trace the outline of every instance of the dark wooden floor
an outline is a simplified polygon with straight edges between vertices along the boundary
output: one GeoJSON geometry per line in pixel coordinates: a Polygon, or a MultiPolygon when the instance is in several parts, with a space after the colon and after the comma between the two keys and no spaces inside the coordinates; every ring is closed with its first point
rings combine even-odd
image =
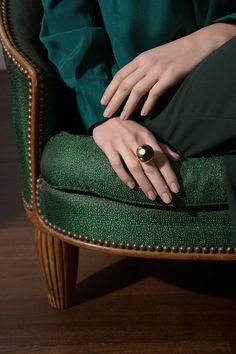
{"type": "Polygon", "coordinates": [[[223,354],[236,353],[236,264],[232,262],[209,262],[171,261],[128,258],[81,250],[78,282],[75,306],[68,310],[58,311],[49,307],[44,287],[34,253],[33,228],[24,211],[21,199],[21,183],[17,155],[15,133],[10,113],[9,86],[6,74],[2,72],[0,76],[0,198],[1,202],[0,227],[0,353],[21,353],[90,354],[94,353],[109,354],[157,354],[161,353],[172,354],[223,354]]]}

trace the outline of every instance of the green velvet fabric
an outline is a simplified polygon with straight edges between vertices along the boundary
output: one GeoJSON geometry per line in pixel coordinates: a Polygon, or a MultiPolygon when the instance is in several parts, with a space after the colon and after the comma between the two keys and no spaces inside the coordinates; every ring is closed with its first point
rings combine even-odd
{"type": "Polygon", "coordinates": [[[98,239],[137,244],[169,246],[183,246],[228,247],[236,245],[233,239],[233,228],[228,210],[219,206],[211,206],[210,208],[192,207],[179,209],[175,209],[167,207],[156,207],[140,205],[136,205],[100,196],[96,196],[92,194],[80,192],[59,190],[51,187],[46,181],[42,180],[39,189],[39,201],[43,216],[50,222],[61,228],[76,234],[98,239]]]}
{"type": "MultiPolygon", "coordinates": [[[[137,184],[133,191],[120,180],[111,166],[107,157],[90,136],[73,134],[63,131],[51,138],[44,149],[40,166],[41,174],[44,180],[53,188],[71,192],[72,191],[86,193],[96,196],[108,197],[121,202],[129,203],[139,205],[166,207],[166,205],[159,196],[153,201],[146,197],[137,184]]],[[[180,192],[176,194],[172,193],[173,198],[172,203],[167,206],[172,209],[180,207],[220,205],[228,208],[227,196],[225,179],[224,156],[213,156],[207,157],[200,157],[182,158],[178,161],[170,161],[176,173],[181,186],[180,192]]]]}

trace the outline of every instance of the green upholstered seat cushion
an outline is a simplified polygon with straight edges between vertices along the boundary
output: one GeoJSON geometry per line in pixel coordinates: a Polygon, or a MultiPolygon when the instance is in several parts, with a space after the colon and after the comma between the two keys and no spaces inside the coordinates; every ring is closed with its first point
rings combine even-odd
{"type": "Polygon", "coordinates": [[[84,134],[73,134],[66,131],[61,132],[51,137],[44,148],[40,164],[41,176],[52,188],[66,191],[81,192],[96,196],[101,196],[115,200],[138,205],[143,205],[169,208],[197,206],[225,205],[226,210],[228,206],[225,175],[224,155],[215,156],[183,158],[178,161],[171,161],[171,164],[176,173],[181,186],[181,191],[177,194],[172,193],[173,197],[171,204],[166,205],[159,196],[155,201],[149,200],[138,186],[133,190],[126,186],[119,178],[111,166],[109,160],[100,148],[96,144],[91,136],[84,134]]]}
{"type": "Polygon", "coordinates": [[[67,191],[56,189],[50,186],[45,180],[41,179],[41,181],[38,185],[38,199],[40,214],[52,226],[57,228],[71,237],[77,238],[80,235],[92,238],[117,242],[122,242],[132,244],[155,245],[172,247],[176,246],[225,247],[236,246],[236,242],[233,238],[233,228],[230,217],[229,210],[218,206],[205,207],[205,209],[198,207],[183,208],[178,210],[167,207],[156,207],[130,204],[91,194],[73,191],[67,191]]]}

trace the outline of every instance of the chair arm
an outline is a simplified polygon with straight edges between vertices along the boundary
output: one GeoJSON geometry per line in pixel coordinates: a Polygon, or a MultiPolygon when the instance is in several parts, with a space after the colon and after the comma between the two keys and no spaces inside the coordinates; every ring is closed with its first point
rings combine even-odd
{"type": "Polygon", "coordinates": [[[48,140],[54,135],[63,130],[67,130],[68,119],[66,123],[65,116],[70,118],[77,115],[73,129],[79,132],[83,132],[83,126],[80,119],[78,119],[78,112],[72,110],[73,102],[73,98],[70,91],[59,78],[48,59],[46,50],[39,40],[39,32],[43,9],[40,0],[0,0],[1,9],[0,16],[0,38],[4,51],[4,56],[8,74],[10,79],[12,92],[12,114],[16,135],[21,177],[22,177],[23,187],[22,197],[24,204],[29,210],[33,210],[36,206],[35,199],[35,192],[36,182],[40,172],[40,161],[43,149],[48,140]]]}

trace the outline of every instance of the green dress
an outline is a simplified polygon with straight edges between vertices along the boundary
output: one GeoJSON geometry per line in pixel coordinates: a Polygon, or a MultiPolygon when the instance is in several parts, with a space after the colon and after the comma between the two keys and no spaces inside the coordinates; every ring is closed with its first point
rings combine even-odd
{"type": "Polygon", "coordinates": [[[42,0],[44,11],[40,34],[40,39],[48,51],[48,56],[66,85],[73,89],[75,93],[78,110],[88,133],[91,135],[93,124],[105,120],[103,116],[104,106],[100,104],[100,99],[115,73],[142,52],[189,34],[205,26],[218,22],[223,22],[236,18],[236,0],[116,0],[42,0]]]}

